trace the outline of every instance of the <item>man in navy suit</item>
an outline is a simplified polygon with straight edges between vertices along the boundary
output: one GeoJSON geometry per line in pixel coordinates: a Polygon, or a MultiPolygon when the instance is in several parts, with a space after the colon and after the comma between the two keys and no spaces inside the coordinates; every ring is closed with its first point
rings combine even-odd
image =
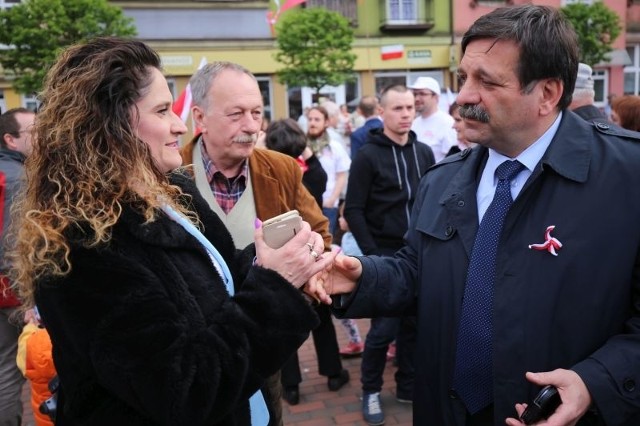
{"type": "Polygon", "coordinates": [[[334,293],[335,313],[351,318],[416,313],[418,322],[413,408],[415,425],[461,426],[520,425],[525,402],[531,401],[543,385],[554,385],[563,401],[547,421],[535,424],[631,426],[640,425],[640,153],[640,134],[605,124],[585,121],[568,109],[576,80],[579,52],[575,31],[559,10],[547,6],[523,5],[496,9],[478,19],[463,36],[458,76],[462,84],[457,98],[465,124],[465,137],[479,146],[446,158],[432,167],[422,179],[413,208],[404,246],[392,257],[337,257],[332,270],[308,284],[313,291],[334,293]],[[466,363],[466,369],[489,379],[472,388],[458,380],[460,354],[473,346],[473,339],[457,344],[468,283],[477,283],[479,274],[469,274],[476,249],[485,247],[475,235],[494,219],[497,204],[507,216],[496,228],[492,266],[483,291],[490,303],[480,303],[485,327],[464,329],[479,340],[488,338],[490,363],[466,363]],[[505,162],[520,163],[510,177],[500,177],[505,162]],[[467,391],[489,390],[479,402],[467,395],[467,391]],[[506,199],[513,204],[504,209],[506,199]]]}
{"type": "Polygon", "coordinates": [[[363,126],[353,132],[350,137],[351,160],[355,159],[356,153],[366,142],[368,132],[373,129],[383,127],[382,121],[379,116],[379,112],[378,99],[374,96],[364,96],[361,100],[358,107],[360,111],[366,120],[363,126]]]}

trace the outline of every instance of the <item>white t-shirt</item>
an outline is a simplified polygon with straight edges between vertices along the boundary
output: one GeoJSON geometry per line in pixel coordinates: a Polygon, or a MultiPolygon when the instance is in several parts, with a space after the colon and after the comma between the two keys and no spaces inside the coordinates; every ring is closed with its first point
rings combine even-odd
{"type": "MultiPolygon", "coordinates": [[[[336,174],[342,172],[348,172],[350,167],[351,161],[347,152],[340,142],[331,139],[329,144],[330,145],[322,149],[321,154],[318,158],[323,168],[327,175],[327,182],[325,191],[323,194],[323,201],[328,199],[333,192],[336,182],[336,174]]],[[[340,200],[336,200],[334,207],[338,206],[340,200]]]]}
{"type": "Polygon", "coordinates": [[[411,128],[416,134],[418,141],[427,144],[432,148],[436,163],[444,158],[452,147],[457,145],[457,136],[453,126],[454,121],[452,117],[444,111],[439,110],[425,119],[419,115],[414,121],[411,128]]]}

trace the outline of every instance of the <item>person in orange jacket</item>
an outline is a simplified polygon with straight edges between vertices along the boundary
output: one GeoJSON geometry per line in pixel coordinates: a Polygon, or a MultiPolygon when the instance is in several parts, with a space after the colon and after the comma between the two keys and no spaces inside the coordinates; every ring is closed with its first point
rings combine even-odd
{"type": "Polygon", "coordinates": [[[42,326],[33,310],[29,310],[25,315],[25,324],[18,341],[17,365],[24,376],[29,380],[31,387],[31,402],[36,426],[54,426],[53,420],[46,414],[42,414],[39,409],[42,403],[52,396],[48,384],[57,375],[52,356],[52,344],[47,330],[42,326]]]}

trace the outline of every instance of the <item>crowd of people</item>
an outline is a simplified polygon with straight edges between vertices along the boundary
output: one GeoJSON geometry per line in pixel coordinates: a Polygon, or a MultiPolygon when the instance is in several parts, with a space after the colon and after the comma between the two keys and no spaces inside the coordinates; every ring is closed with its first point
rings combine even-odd
{"type": "Polygon", "coordinates": [[[635,161],[640,159],[640,96],[615,97],[609,117],[593,105],[592,68],[579,62],[576,34],[561,13],[551,7],[525,5],[497,9],[478,19],[464,35],[458,75],[462,84],[455,103],[446,111],[440,109],[441,83],[428,75],[362,97],[355,112],[328,99],[308,107],[300,118],[265,121],[263,100],[255,76],[240,64],[212,61],[191,77],[193,121],[200,132],[182,146],[179,139],[189,130],[171,108],[173,100],[157,53],[142,41],[110,37],[86,41],[64,50],[46,76],[38,113],[19,108],[0,114],[0,183],[3,211],[0,283],[0,426],[20,426],[22,413],[21,390],[26,376],[31,383],[37,425],[59,425],[284,425],[281,403],[299,404],[302,375],[296,350],[312,334],[320,374],[335,393],[351,380],[340,358],[360,355],[362,418],[369,426],[386,423],[380,393],[390,353],[395,357],[395,397],[399,403],[413,404],[413,424],[453,426],[523,425],[523,414],[542,386],[554,386],[562,403],[539,424],[632,426],[640,423],[639,252],[640,183],[635,161]],[[266,245],[262,221],[296,209],[303,221],[280,249],[266,245]],[[339,346],[333,319],[338,318],[350,340],[346,347],[339,346]],[[371,318],[369,331],[362,336],[354,318],[371,318]]]}

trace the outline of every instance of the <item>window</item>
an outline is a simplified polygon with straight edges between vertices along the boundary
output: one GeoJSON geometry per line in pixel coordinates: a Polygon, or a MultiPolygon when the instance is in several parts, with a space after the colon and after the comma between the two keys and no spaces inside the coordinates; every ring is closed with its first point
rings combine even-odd
{"type": "Polygon", "coordinates": [[[11,7],[17,4],[21,3],[21,0],[0,0],[0,9],[6,9],[11,7]]]}
{"type": "Polygon", "coordinates": [[[388,72],[376,73],[375,76],[376,93],[378,94],[386,87],[393,84],[399,84],[407,86],[414,82],[418,77],[425,76],[433,77],[435,79],[440,83],[442,91],[447,89],[444,83],[443,71],[433,71],[425,70],[423,71],[404,71],[388,72]]]}
{"type": "Polygon", "coordinates": [[[360,87],[359,74],[354,80],[338,86],[325,86],[318,95],[312,88],[289,87],[287,91],[288,95],[288,116],[292,118],[296,119],[303,113],[303,106],[310,106],[318,102],[319,97],[330,99],[340,105],[345,104],[349,107],[355,108],[359,102],[360,92],[360,87]]]}
{"type": "Polygon", "coordinates": [[[608,92],[608,72],[605,70],[594,70],[592,75],[594,82],[594,90],[595,94],[594,99],[594,105],[598,107],[604,107],[606,104],[608,92]]]}
{"type": "Polygon", "coordinates": [[[417,0],[387,0],[387,21],[390,23],[414,23],[418,21],[418,11],[417,0]]]}
{"type": "Polygon", "coordinates": [[[35,112],[38,108],[40,105],[40,103],[36,96],[37,95],[23,95],[22,98],[22,107],[26,108],[35,112]]]}
{"type": "Polygon", "coordinates": [[[258,82],[261,93],[263,99],[264,109],[263,115],[267,120],[271,121],[273,115],[272,106],[273,102],[272,101],[271,78],[267,76],[263,76],[261,77],[256,77],[258,82]]]}
{"type": "Polygon", "coordinates": [[[322,7],[334,11],[338,12],[348,19],[352,26],[357,26],[357,0],[308,0],[306,3],[307,7],[322,7]]]}
{"type": "Polygon", "coordinates": [[[1,114],[7,110],[6,103],[5,104],[4,94],[3,90],[0,89],[0,114],[1,114]]]}
{"type": "Polygon", "coordinates": [[[376,90],[376,94],[379,95],[383,89],[392,84],[399,84],[407,86],[414,82],[419,76],[427,76],[432,77],[437,80],[440,84],[442,92],[439,99],[439,108],[448,112],[449,105],[455,101],[455,94],[451,92],[449,88],[444,83],[444,75],[442,71],[423,70],[414,72],[404,71],[378,73],[374,74],[376,90]]]}
{"type": "Polygon", "coordinates": [[[632,64],[624,67],[624,94],[638,95],[640,92],[639,88],[640,68],[640,45],[636,44],[636,45],[627,46],[627,52],[631,60],[632,64]]]}

